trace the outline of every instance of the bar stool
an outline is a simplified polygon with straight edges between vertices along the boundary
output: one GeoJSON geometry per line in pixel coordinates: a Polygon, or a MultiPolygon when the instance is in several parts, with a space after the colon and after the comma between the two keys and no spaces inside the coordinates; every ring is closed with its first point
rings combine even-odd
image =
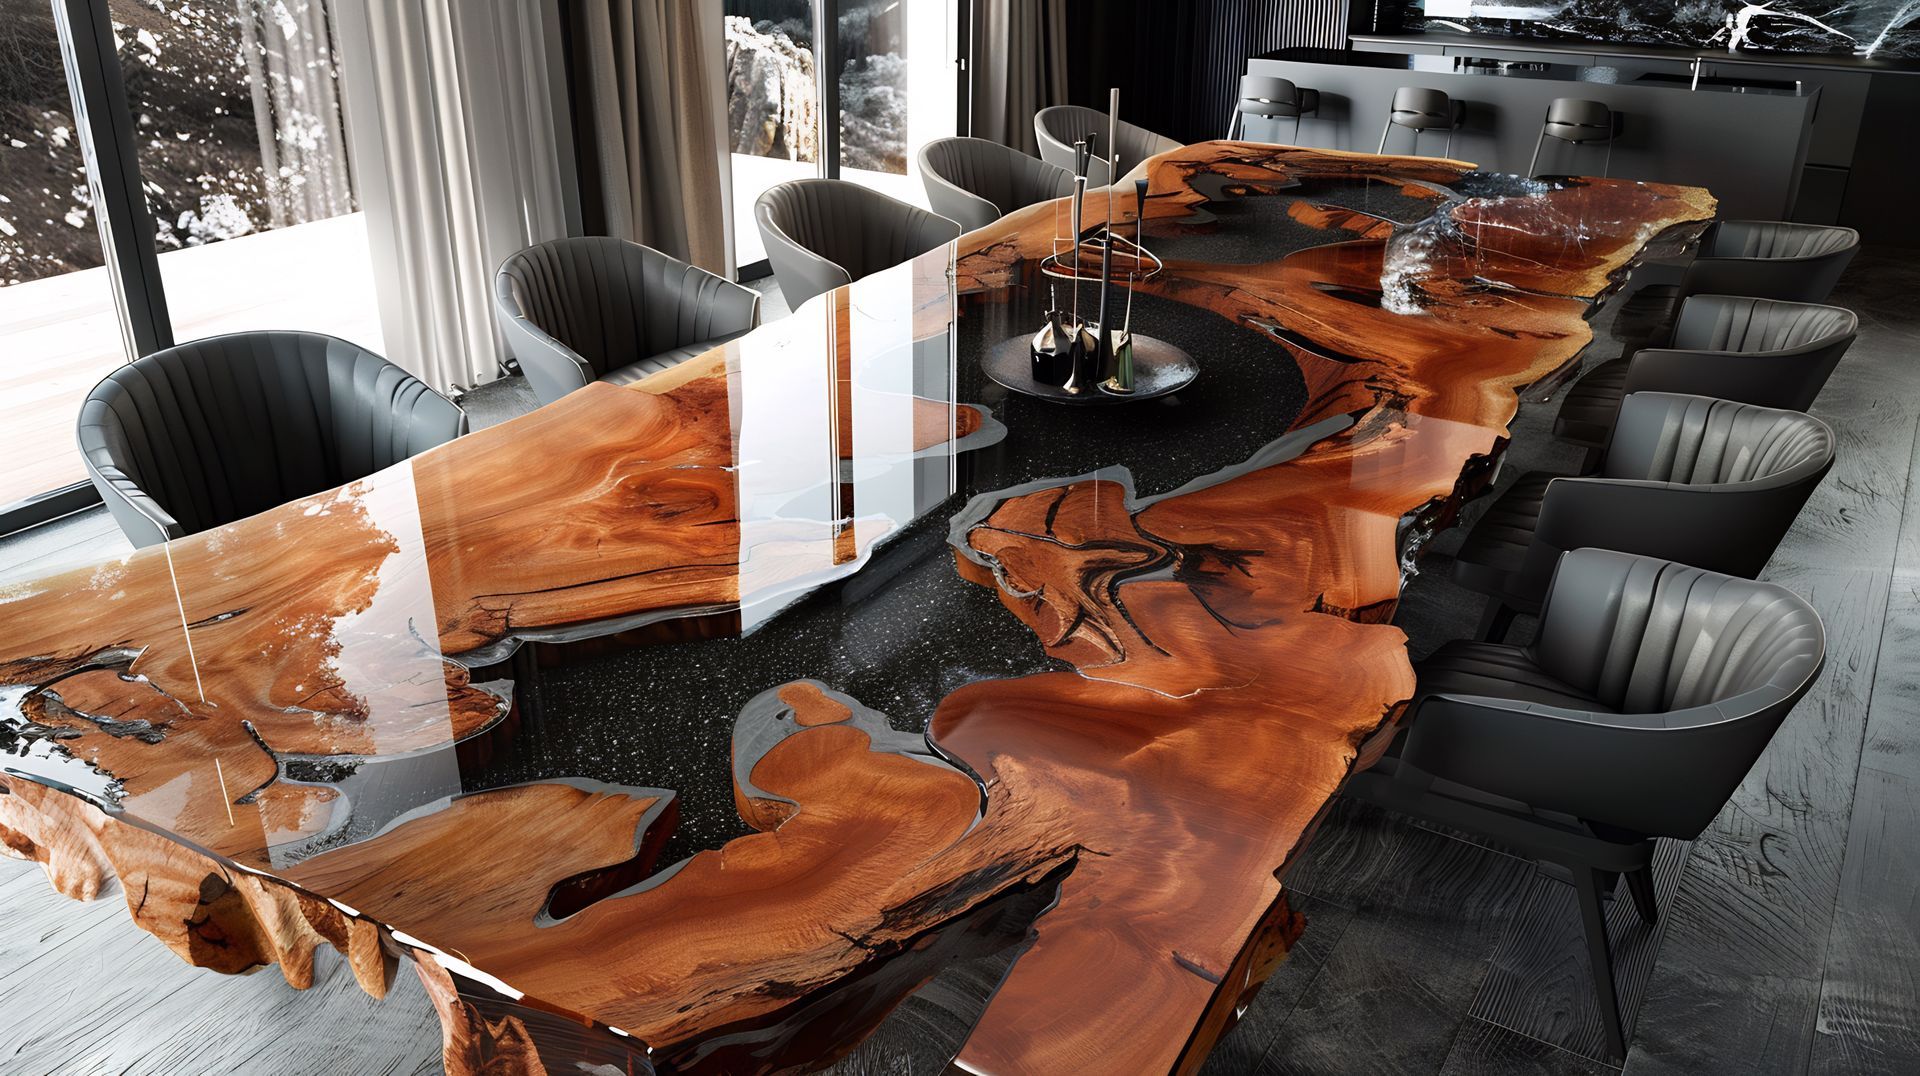
{"type": "Polygon", "coordinates": [[[1460,127],[1464,119],[1464,102],[1454,100],[1442,91],[1419,87],[1400,87],[1395,91],[1389,116],[1383,128],[1377,153],[1384,153],[1388,136],[1394,125],[1413,131],[1413,155],[1417,156],[1419,134],[1426,130],[1443,130],[1447,131],[1446,155],[1450,156],[1453,132],[1460,127]]]}
{"type": "Polygon", "coordinates": [[[1290,118],[1294,121],[1293,138],[1297,144],[1301,117],[1307,113],[1317,113],[1320,96],[1318,90],[1298,88],[1291,80],[1272,76],[1243,75],[1239,83],[1239,99],[1230,119],[1226,138],[1235,139],[1236,130],[1244,132],[1244,120],[1247,115],[1272,120],[1290,118]]]}
{"type": "Polygon", "coordinates": [[[1577,146],[1593,142],[1603,142],[1607,145],[1602,175],[1606,176],[1610,170],[1611,147],[1618,132],[1618,117],[1606,104],[1588,99],[1556,98],[1550,104],[1538,138],[1529,170],[1529,176],[1538,176],[1537,166],[1544,140],[1551,138],[1577,146]]]}

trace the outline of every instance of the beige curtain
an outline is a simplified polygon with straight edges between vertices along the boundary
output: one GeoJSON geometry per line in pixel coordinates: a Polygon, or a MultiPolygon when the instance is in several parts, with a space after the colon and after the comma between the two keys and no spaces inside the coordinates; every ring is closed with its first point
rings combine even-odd
{"type": "Polygon", "coordinates": [[[1067,102],[1066,0],[980,0],[975,4],[970,65],[973,95],[971,135],[1038,154],[1038,147],[1033,128],[1033,115],[1042,108],[1067,102]]]}
{"type": "Polygon", "coordinates": [[[719,274],[732,274],[731,178],[725,133],[727,103],[722,9],[719,0],[582,0],[576,11],[575,63],[583,90],[582,169],[594,168],[607,234],[640,242],[719,274]]]}
{"type": "Polygon", "coordinates": [[[557,9],[534,3],[483,3],[470,0],[331,0],[340,33],[342,80],[357,191],[367,219],[387,357],[442,392],[470,388],[499,376],[499,345],[492,306],[493,273],[506,257],[531,244],[565,235],[570,148],[553,94],[560,57],[557,9]]]}

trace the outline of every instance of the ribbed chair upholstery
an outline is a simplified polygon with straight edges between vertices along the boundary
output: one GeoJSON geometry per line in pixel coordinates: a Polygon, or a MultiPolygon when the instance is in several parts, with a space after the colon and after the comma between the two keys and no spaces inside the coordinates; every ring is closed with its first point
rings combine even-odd
{"type": "Polygon", "coordinates": [[[1813,491],[1834,463],[1837,439],[1829,426],[1807,414],[1697,396],[1635,392],[1626,398],[1615,434],[1598,474],[1579,478],[1536,472],[1523,475],[1491,505],[1469,533],[1455,560],[1455,581],[1490,597],[1482,635],[1498,640],[1516,612],[1537,612],[1561,551],[1588,546],[1656,556],[1740,576],[1757,576],[1813,491]]]}
{"type": "Polygon", "coordinates": [[[1858,319],[1851,311],[1839,307],[1732,296],[1699,295],[1686,298],[1666,347],[1641,349],[1632,355],[1597,365],[1585,373],[1565,394],[1554,428],[1558,437],[1589,446],[1602,446],[1611,432],[1622,398],[1629,393],[1647,391],[1687,393],[1793,410],[1807,410],[1857,335],[1858,319]]]}
{"type": "Polygon", "coordinates": [[[459,407],[375,353],[334,337],[302,332],[245,332],[197,340],[148,355],[113,371],[87,395],[78,419],[77,440],[89,476],[127,538],[138,548],[210,529],[371,474],[467,432],[467,418],[459,407]]]}
{"type": "Polygon", "coordinates": [[[812,297],[908,260],[958,238],[962,231],[956,222],[851,182],[828,179],[802,179],[779,184],[762,193],[755,206],[756,218],[773,271],[790,306],[795,308],[812,297]]]}
{"type": "Polygon", "coordinates": [[[1616,1000],[1603,899],[1623,876],[1643,920],[1658,918],[1650,869],[1656,837],[1694,839],[1713,821],[1819,672],[1824,660],[1824,633],[1814,609],[1787,589],[1646,557],[1584,548],[1561,557],[1536,642],[1526,647],[1460,642],[1447,644],[1416,666],[1417,684],[1403,739],[1380,765],[1350,780],[1349,795],[1469,832],[1569,870],[1577,892],[1606,1043],[1616,1058],[1625,1054],[1625,1031],[1616,1000]]]}
{"type": "Polygon", "coordinates": [[[1616,321],[1615,333],[1630,350],[1664,338],[1682,300],[1695,295],[1733,295],[1803,303],[1825,303],[1859,247],[1858,232],[1846,227],[1773,221],[1734,220],[1718,222],[1704,239],[1679,284],[1642,287],[1626,300],[1616,321]]]}
{"type": "Polygon", "coordinates": [[[552,402],[595,380],[625,385],[700,355],[758,325],[759,294],[646,246],[614,237],[570,237],[536,245],[508,257],[495,276],[495,316],[512,354],[542,404],[552,402]]]}
{"type": "Polygon", "coordinates": [[[920,174],[933,212],[957,222],[963,232],[973,231],[1027,206],[1072,195],[1074,178],[1070,172],[1003,145],[983,139],[956,137],[937,139],[924,146],[918,156],[920,174]]]}
{"type": "Polygon", "coordinates": [[[1090,187],[1104,187],[1112,182],[1108,160],[1115,152],[1120,155],[1121,178],[1134,178],[1134,174],[1146,160],[1161,153],[1181,148],[1184,144],[1145,128],[1120,120],[1115,127],[1117,147],[1105,146],[1109,125],[1107,114],[1083,106],[1061,105],[1042,109],[1035,114],[1034,125],[1041,158],[1047,162],[1070,171],[1074,166],[1074,142],[1093,136],[1097,139],[1089,166],[1088,182],[1090,187]]]}

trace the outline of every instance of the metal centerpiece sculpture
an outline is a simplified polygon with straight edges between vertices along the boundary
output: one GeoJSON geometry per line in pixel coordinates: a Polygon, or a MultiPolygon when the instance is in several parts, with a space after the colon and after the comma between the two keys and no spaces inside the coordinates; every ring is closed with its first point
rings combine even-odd
{"type": "MultiPolygon", "coordinates": [[[[1109,175],[1115,181],[1106,188],[1107,212],[1089,237],[1084,215],[1090,165],[1099,138],[1096,132],[1075,143],[1074,192],[1069,209],[1070,238],[1064,243],[1056,235],[1052,254],[1040,262],[1041,272],[1050,279],[1049,301],[1042,326],[1033,335],[1010,338],[991,348],[983,360],[984,372],[1002,386],[1038,398],[1077,404],[1115,403],[1167,395],[1193,382],[1199,371],[1190,354],[1168,341],[1133,333],[1133,295],[1139,284],[1162,270],[1164,264],[1143,245],[1148,180],[1136,179],[1132,238],[1126,236],[1113,211],[1121,161],[1119,153],[1108,154],[1109,175]],[[1097,258],[1098,293],[1092,321],[1082,315],[1081,282],[1090,272],[1089,261],[1097,258]],[[1114,293],[1116,267],[1125,274],[1126,296],[1124,303],[1114,293]],[[1056,280],[1070,280],[1069,306],[1061,308],[1056,280]]],[[[1116,145],[1119,90],[1111,89],[1107,147],[1116,145]]]]}

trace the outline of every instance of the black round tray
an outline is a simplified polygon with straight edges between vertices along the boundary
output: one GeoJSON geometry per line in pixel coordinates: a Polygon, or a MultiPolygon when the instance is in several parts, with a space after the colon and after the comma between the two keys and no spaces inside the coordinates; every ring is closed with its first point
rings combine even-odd
{"type": "Polygon", "coordinates": [[[1199,369],[1192,357],[1182,349],[1164,340],[1140,334],[1133,336],[1135,389],[1131,394],[1116,394],[1097,388],[1078,394],[1069,393],[1060,387],[1035,382],[1031,376],[1030,335],[1012,338],[991,346],[981,363],[983,371],[995,382],[1013,391],[1048,401],[1080,406],[1122,404],[1164,396],[1187,386],[1198,376],[1199,369]]]}

